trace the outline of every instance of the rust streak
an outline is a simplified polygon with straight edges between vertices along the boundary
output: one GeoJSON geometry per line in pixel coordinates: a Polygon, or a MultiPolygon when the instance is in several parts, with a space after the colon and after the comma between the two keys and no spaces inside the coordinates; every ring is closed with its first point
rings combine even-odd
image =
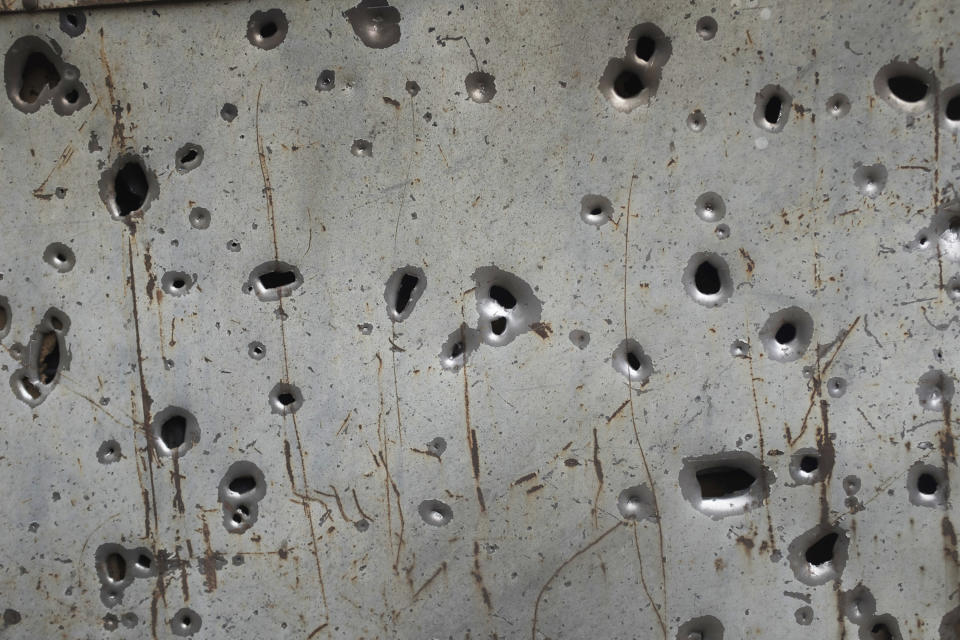
{"type": "Polygon", "coordinates": [[[491,599],[488,591],[485,585],[480,565],[479,556],[479,543],[474,541],[473,549],[474,559],[474,569],[471,573],[481,593],[482,600],[489,612],[493,610],[491,599]]]}
{"type": "Polygon", "coordinates": [[[350,523],[354,521],[348,517],[345,512],[338,492],[336,488],[332,485],[328,485],[333,492],[333,495],[339,511],[340,511],[341,516],[346,523],[350,523]]]}
{"type": "Polygon", "coordinates": [[[532,494],[544,488],[544,484],[538,484],[526,490],[527,495],[532,494]]]}
{"type": "Polygon", "coordinates": [[[362,509],[359,503],[355,489],[351,489],[352,495],[357,509],[361,516],[371,523],[374,519],[366,514],[362,509]]]}
{"type": "Polygon", "coordinates": [[[528,481],[536,477],[536,472],[531,472],[524,475],[512,482],[510,486],[516,486],[523,483],[528,481]]]}
{"type": "Polygon", "coordinates": [[[267,211],[269,220],[271,225],[275,258],[277,261],[279,256],[273,194],[259,123],[260,111],[260,100],[263,86],[261,83],[257,96],[255,123],[255,129],[258,155],[264,186],[264,191],[267,203],[267,211]]]}
{"type": "Polygon", "coordinates": [[[642,586],[647,597],[651,609],[654,611],[663,634],[665,637],[667,633],[665,623],[652,597],[645,579],[637,530],[638,525],[635,521],[633,524],[633,536],[637,555],[639,563],[639,572],[642,586]]]}
{"type": "Polygon", "coordinates": [[[603,486],[603,476],[602,465],[599,459],[599,450],[597,429],[593,428],[593,435],[594,444],[593,451],[593,465],[597,480],[597,485],[594,502],[591,510],[593,518],[594,527],[598,528],[599,501],[603,486]]]}
{"type": "MultiPolygon", "coordinates": [[[[756,380],[752,364],[752,356],[747,356],[748,363],[755,417],[757,425],[759,450],[759,455],[761,466],[765,468],[765,454],[766,450],[764,438],[764,434],[759,409],[756,387],[756,380]]],[[[765,497],[764,504],[768,528],[768,534],[771,554],[776,551],[776,543],[769,501],[769,482],[766,473],[761,470],[761,475],[762,490],[765,497]]]]}
{"type": "Polygon", "coordinates": [[[205,547],[205,556],[199,560],[204,576],[204,586],[207,594],[217,589],[217,580],[215,555],[212,548],[210,538],[210,530],[202,511],[200,516],[202,525],[201,529],[205,547]]]}
{"type": "Polygon", "coordinates": [[[423,585],[416,590],[412,598],[412,602],[416,600],[426,587],[430,585],[435,578],[442,572],[446,572],[447,564],[444,560],[434,573],[425,581],[423,585]]]}
{"type": "Polygon", "coordinates": [[[115,85],[105,49],[104,32],[103,28],[99,29],[100,43],[100,58],[105,74],[105,84],[108,91],[110,103],[110,110],[114,117],[114,125],[111,140],[111,150],[120,152],[126,145],[125,126],[122,120],[123,111],[121,105],[117,100],[115,96],[115,85]]]}
{"type": "MultiPolygon", "coordinates": [[[[463,393],[466,436],[468,447],[470,452],[475,488],[478,502],[481,512],[486,512],[485,500],[479,482],[479,478],[480,474],[479,465],[480,458],[478,445],[476,437],[476,431],[471,427],[470,414],[469,384],[468,379],[466,357],[464,357],[462,370],[463,374],[463,393]]],[[[467,343],[463,323],[461,326],[461,341],[465,346],[467,343]]]]}
{"type": "Polygon", "coordinates": [[[629,404],[630,401],[629,398],[623,402],[607,419],[607,424],[610,424],[617,415],[619,415],[622,410],[629,404]]]}
{"type": "Polygon", "coordinates": [[[74,150],[72,143],[68,143],[61,153],[53,167],[39,186],[33,190],[33,196],[38,199],[49,200],[54,196],[50,194],[44,192],[46,186],[51,177],[58,169],[67,164],[72,157],[74,150]]]}

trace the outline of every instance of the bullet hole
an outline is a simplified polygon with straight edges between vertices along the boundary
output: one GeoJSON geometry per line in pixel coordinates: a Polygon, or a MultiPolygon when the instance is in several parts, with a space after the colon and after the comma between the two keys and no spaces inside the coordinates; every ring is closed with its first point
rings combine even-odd
{"type": "Polygon", "coordinates": [[[233,121],[237,117],[238,113],[238,109],[236,105],[231,103],[224,103],[220,111],[220,115],[223,120],[229,123],[233,121]]]}
{"type": "Polygon", "coordinates": [[[325,69],[319,75],[315,87],[317,91],[324,92],[333,90],[335,86],[335,73],[333,70],[325,69]]]}
{"type": "Polygon", "coordinates": [[[203,150],[200,145],[193,143],[187,143],[176,152],[176,168],[181,173],[186,173],[200,166],[203,159],[203,150]]]}
{"type": "Polygon", "coordinates": [[[182,608],[172,618],[170,624],[173,635],[182,637],[191,636],[200,630],[202,624],[201,617],[192,610],[188,608],[182,608]]]}
{"type": "Polygon", "coordinates": [[[61,370],[68,368],[67,358],[69,354],[66,349],[65,336],[69,328],[69,318],[59,310],[50,307],[33,331],[24,360],[24,367],[14,372],[10,380],[11,387],[17,397],[33,408],[42,403],[59,380],[61,370]]]}
{"type": "Polygon", "coordinates": [[[364,517],[354,523],[355,528],[360,532],[364,532],[368,530],[370,525],[368,521],[364,517]]]}
{"type": "Polygon", "coordinates": [[[591,225],[598,226],[605,224],[611,217],[613,213],[613,206],[610,200],[603,196],[593,194],[589,194],[582,197],[581,200],[580,216],[584,222],[591,225]]]}
{"type": "Polygon", "coordinates": [[[570,332],[569,337],[570,341],[579,349],[584,349],[589,345],[590,339],[589,333],[583,330],[575,329],[570,332]]]}
{"type": "Polygon", "coordinates": [[[436,437],[426,444],[427,450],[438,457],[442,456],[448,446],[444,438],[440,437],[436,437]]]}
{"type": "Polygon", "coordinates": [[[442,368],[449,371],[458,371],[466,362],[469,356],[479,348],[481,339],[479,331],[463,324],[450,333],[442,347],[439,356],[442,368]]]}
{"type": "Polygon", "coordinates": [[[121,449],[119,443],[114,440],[107,440],[101,444],[97,451],[97,459],[102,464],[110,464],[119,460],[121,456],[121,449]]]}
{"type": "Polygon", "coordinates": [[[152,563],[152,559],[145,554],[140,554],[137,559],[137,565],[141,568],[145,570],[150,570],[152,563]]]}
{"type": "Polygon", "coordinates": [[[755,103],[754,122],[761,128],[772,133],[780,132],[786,124],[792,104],[792,98],[783,87],[776,85],[768,85],[756,94],[755,103]]]}
{"type": "Polygon", "coordinates": [[[248,344],[248,353],[249,357],[255,360],[260,360],[264,358],[266,354],[266,348],[261,342],[255,341],[248,344]]]}
{"type": "Polygon", "coordinates": [[[86,24],[86,16],[82,11],[76,10],[62,10],[59,15],[59,24],[61,31],[71,37],[76,37],[80,35],[84,32],[86,24]]]}
{"type": "Polygon", "coordinates": [[[241,250],[241,246],[239,242],[235,240],[231,240],[226,243],[226,247],[228,251],[234,252],[238,252],[241,250]]]}
{"type": "Polygon", "coordinates": [[[76,262],[74,253],[69,247],[62,243],[54,242],[47,246],[43,254],[43,260],[59,272],[64,273],[71,271],[75,265],[76,262]]]}
{"type": "Polygon", "coordinates": [[[612,364],[615,369],[630,380],[638,382],[642,385],[646,383],[653,372],[652,360],[644,352],[640,344],[632,339],[626,339],[620,343],[613,353],[612,358],[612,364]]]}
{"type": "Polygon", "coordinates": [[[837,377],[832,377],[827,382],[827,387],[828,395],[833,398],[840,398],[846,393],[847,383],[843,378],[837,377]]]}
{"type": "Polygon", "coordinates": [[[715,617],[710,615],[706,615],[692,619],[680,625],[677,635],[677,640],[723,640],[724,636],[724,628],[720,621],[715,617]]]}
{"type": "Polygon", "coordinates": [[[656,69],[658,73],[660,68],[666,64],[672,52],[670,41],[661,29],[652,23],[644,23],[634,27],[628,35],[627,44],[625,54],[625,60],[634,64],[648,66],[656,69]]]}
{"type": "Polygon", "coordinates": [[[489,103],[495,96],[497,91],[494,76],[486,72],[480,71],[469,72],[465,79],[465,86],[467,94],[474,103],[489,103]]]}
{"type": "Polygon", "coordinates": [[[222,510],[225,528],[232,533],[242,533],[254,525],[258,517],[258,504],[265,496],[267,487],[263,473],[254,463],[247,461],[234,462],[220,481],[218,492],[219,500],[222,504],[222,510]]]}
{"type": "Polygon", "coordinates": [[[844,614],[851,622],[858,625],[862,625],[874,616],[876,609],[876,601],[870,590],[862,584],[859,584],[852,589],[841,593],[841,607],[844,614]]]}
{"type": "Polygon", "coordinates": [[[820,525],[802,534],[790,544],[788,550],[790,566],[798,580],[810,586],[823,584],[839,577],[845,565],[849,540],[845,532],[838,527],[828,527],[820,525]]]}
{"type": "Polygon", "coordinates": [[[21,614],[17,611],[10,608],[6,608],[3,613],[3,621],[6,626],[12,626],[20,623],[22,619],[21,614]]]}
{"type": "Polygon", "coordinates": [[[122,582],[126,576],[126,561],[122,555],[118,553],[111,553],[106,556],[104,563],[105,571],[108,578],[115,582],[122,582]]]}
{"type": "Polygon", "coordinates": [[[408,94],[412,97],[416,97],[419,93],[421,89],[417,82],[412,80],[408,80],[405,84],[405,89],[408,94]]]}
{"type": "Polygon", "coordinates": [[[901,636],[897,622],[890,614],[883,614],[873,618],[861,627],[860,637],[869,640],[901,640],[901,636]],[[864,631],[869,631],[865,636],[864,631]]]}
{"type": "Polygon", "coordinates": [[[245,293],[254,293],[260,301],[275,301],[287,296],[300,287],[303,281],[302,276],[297,268],[281,261],[268,261],[255,268],[251,273],[243,287],[245,293]]]}
{"type": "Polygon", "coordinates": [[[195,445],[200,440],[200,432],[197,420],[191,413],[179,407],[170,406],[157,413],[151,424],[151,429],[157,454],[163,456],[170,456],[175,454],[181,457],[195,445]]]}
{"type": "Polygon", "coordinates": [[[211,221],[211,215],[209,210],[201,207],[192,208],[188,217],[190,223],[192,227],[199,230],[203,230],[209,228],[211,221]]]}
{"type": "Polygon", "coordinates": [[[490,324],[492,332],[497,336],[502,335],[506,331],[507,325],[507,319],[504,317],[497,317],[492,320],[490,324]]]}
{"type": "Polygon", "coordinates": [[[717,225],[714,231],[715,236],[719,239],[722,240],[729,238],[730,234],[730,229],[728,225],[724,224],[719,224],[721,225],[717,225]]]}
{"type": "Polygon", "coordinates": [[[64,98],[69,104],[73,104],[77,102],[79,98],[79,93],[76,89],[72,89],[65,93],[64,98]]]}
{"type": "Polygon", "coordinates": [[[25,36],[15,41],[8,50],[4,60],[4,79],[8,97],[15,108],[24,113],[33,113],[52,100],[54,111],[59,115],[68,115],[89,104],[89,94],[79,82],[80,73],[77,68],[64,62],[59,55],[59,46],[50,44],[35,36],[25,36]],[[64,97],[70,92],[77,92],[72,104],[64,97]]]}
{"type": "Polygon", "coordinates": [[[728,265],[719,255],[707,253],[697,253],[690,258],[682,276],[681,281],[689,295],[698,303],[704,306],[713,307],[721,305],[729,298],[733,291],[733,285],[728,265]]]}
{"type": "Polygon", "coordinates": [[[365,46],[372,48],[379,49],[390,47],[399,41],[401,33],[399,23],[401,19],[400,12],[395,8],[390,6],[388,0],[361,0],[357,6],[348,10],[342,14],[350,24],[355,34],[365,46]]]}
{"type": "Polygon", "coordinates": [[[453,515],[452,509],[446,504],[439,500],[425,500],[418,506],[418,512],[423,521],[427,524],[431,526],[439,527],[447,525],[452,519],[453,515]]]}
{"type": "Polygon", "coordinates": [[[782,362],[788,362],[793,361],[801,357],[809,345],[813,334],[813,320],[806,312],[796,307],[790,307],[772,314],[764,325],[760,332],[761,341],[764,345],[768,355],[771,359],[782,362]]]}
{"type": "Polygon", "coordinates": [[[192,288],[196,282],[196,277],[181,271],[166,271],[161,278],[161,288],[166,294],[176,297],[186,295],[192,288]]]}
{"type": "Polygon", "coordinates": [[[918,462],[912,465],[908,471],[906,484],[910,503],[918,506],[937,507],[946,505],[949,495],[949,483],[945,469],[918,462]]]}
{"type": "Polygon", "coordinates": [[[803,472],[807,473],[811,473],[817,470],[819,465],[819,461],[817,457],[812,455],[806,455],[801,458],[799,467],[803,472]]]}
{"type": "Polygon", "coordinates": [[[721,196],[713,192],[705,192],[699,196],[695,202],[695,210],[698,217],[705,222],[717,222],[725,216],[726,211],[725,204],[721,196]]]}
{"type": "Polygon", "coordinates": [[[931,369],[919,377],[918,385],[915,391],[920,404],[924,410],[942,412],[945,404],[950,404],[954,393],[954,384],[952,378],[940,370],[931,369]]]}
{"type": "Polygon", "coordinates": [[[288,28],[288,21],[283,11],[279,9],[271,9],[267,11],[255,11],[249,19],[247,27],[247,39],[253,45],[264,50],[271,50],[283,42],[287,34],[288,28]]]}
{"type": "Polygon", "coordinates": [[[638,73],[631,70],[625,69],[620,72],[615,79],[613,87],[616,94],[621,98],[626,100],[638,96],[645,88],[642,80],[638,73]]]}
{"type": "Polygon", "coordinates": [[[476,284],[476,306],[479,317],[477,328],[484,343],[493,346],[505,346],[540,322],[543,304],[537,299],[531,286],[515,275],[492,266],[479,268],[471,275],[476,284]],[[506,326],[498,333],[494,332],[493,324],[501,325],[501,318],[506,320],[506,326]]]}
{"type": "Polygon", "coordinates": [[[351,149],[351,154],[358,157],[372,157],[373,154],[372,149],[372,143],[363,139],[355,139],[352,144],[351,149]]]}
{"type": "Polygon", "coordinates": [[[718,498],[726,498],[738,495],[749,490],[756,480],[755,476],[742,468],[720,466],[704,469],[696,472],[696,477],[702,497],[707,499],[718,498]]]}
{"type": "Polygon", "coordinates": [[[427,284],[424,272],[420,268],[408,265],[394,272],[387,281],[384,292],[384,299],[387,304],[388,315],[393,322],[402,322],[410,316],[423,293],[427,284]]]}
{"type": "Polygon", "coordinates": [[[749,357],[750,345],[746,341],[737,339],[733,342],[729,350],[731,356],[741,358],[749,357]]]}
{"type": "Polygon", "coordinates": [[[912,62],[895,61],[881,68],[874,80],[874,89],[877,95],[889,104],[904,112],[917,114],[924,111],[932,105],[932,96],[936,91],[936,84],[933,74],[929,71],[912,62]]]}
{"type": "Polygon", "coordinates": [[[646,484],[640,484],[635,486],[629,487],[620,492],[617,503],[619,512],[623,518],[630,520],[637,520],[654,519],[657,515],[654,505],[654,500],[653,493],[646,484]]]}
{"type": "Polygon", "coordinates": [[[706,127],[706,120],[705,116],[701,110],[697,109],[689,114],[686,121],[687,127],[694,132],[700,132],[706,127]]]}
{"type": "Polygon", "coordinates": [[[849,475],[843,479],[843,487],[845,492],[848,496],[852,496],[859,492],[861,485],[861,480],[857,476],[849,475]]]}
{"type": "Polygon", "coordinates": [[[827,112],[833,117],[837,119],[844,117],[849,113],[851,106],[848,98],[843,93],[836,93],[827,100],[826,105],[827,112]]]}
{"type": "Polygon", "coordinates": [[[123,219],[132,214],[144,212],[148,209],[151,202],[157,197],[158,187],[155,175],[147,169],[142,159],[130,153],[119,156],[113,166],[104,171],[99,182],[100,197],[114,219],[123,219]]]}
{"type": "Polygon", "coordinates": [[[303,397],[299,388],[291,384],[285,383],[277,383],[269,393],[269,403],[273,413],[281,415],[286,415],[295,413],[303,404],[303,397]]]}
{"type": "Polygon", "coordinates": [[[856,187],[862,195],[872,198],[876,198],[882,192],[886,185],[887,177],[887,171],[882,164],[877,163],[872,165],[857,165],[854,174],[853,180],[856,187]]]}
{"type": "Polygon", "coordinates": [[[373,325],[369,323],[362,323],[357,326],[361,334],[367,336],[372,334],[373,329],[373,325]]]}
{"type": "Polygon", "coordinates": [[[695,509],[716,519],[745,512],[761,504],[768,495],[773,476],[752,454],[736,451],[691,458],[684,458],[679,480],[682,495],[695,509]]]}
{"type": "Polygon", "coordinates": [[[696,22],[696,30],[697,34],[702,40],[707,41],[711,40],[717,35],[718,27],[716,20],[710,16],[703,16],[696,22]]]}

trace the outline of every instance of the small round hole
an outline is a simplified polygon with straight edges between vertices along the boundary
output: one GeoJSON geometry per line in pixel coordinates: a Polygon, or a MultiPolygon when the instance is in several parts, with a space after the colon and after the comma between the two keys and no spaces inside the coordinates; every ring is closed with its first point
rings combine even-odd
{"type": "Polygon", "coordinates": [[[770,125],[775,125],[779,122],[782,111],[783,101],[779,96],[773,95],[767,102],[764,111],[764,118],[770,125]]]}
{"type": "Polygon", "coordinates": [[[277,25],[273,21],[269,21],[260,26],[259,33],[260,37],[265,39],[273,36],[277,33],[278,29],[277,25]]]}
{"type": "Polygon", "coordinates": [[[705,41],[713,39],[716,35],[718,28],[716,20],[710,16],[704,16],[699,19],[696,24],[696,31],[700,38],[705,41]]]}
{"type": "Polygon", "coordinates": [[[817,457],[809,455],[801,457],[799,466],[802,471],[806,473],[812,473],[818,469],[819,465],[819,461],[817,457]]]}

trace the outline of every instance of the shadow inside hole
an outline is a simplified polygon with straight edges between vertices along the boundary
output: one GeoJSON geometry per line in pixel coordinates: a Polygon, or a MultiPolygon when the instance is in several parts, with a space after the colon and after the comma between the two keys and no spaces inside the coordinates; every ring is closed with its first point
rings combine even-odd
{"type": "Polygon", "coordinates": [[[636,97],[644,90],[645,86],[639,74],[632,70],[628,69],[623,69],[616,77],[613,84],[613,89],[617,96],[623,99],[628,99],[636,97]]]}
{"type": "Polygon", "coordinates": [[[37,370],[38,370],[40,382],[44,384],[50,384],[55,378],[60,367],[61,357],[59,338],[56,333],[51,331],[42,335],[38,357],[37,370]]]}
{"type": "Polygon", "coordinates": [[[797,328],[792,322],[785,322],[778,328],[774,336],[776,342],[782,345],[788,344],[796,338],[797,334],[797,328]]]}
{"type": "Polygon", "coordinates": [[[177,449],[186,442],[187,425],[187,421],[185,417],[180,415],[173,415],[161,425],[161,431],[160,436],[163,443],[168,449],[173,450],[177,449]]]}
{"type": "Polygon", "coordinates": [[[923,80],[917,77],[910,75],[898,75],[890,77],[887,81],[888,87],[892,95],[901,100],[908,103],[914,103],[922,101],[927,95],[929,88],[928,84],[923,80]]]}
{"type": "Polygon", "coordinates": [[[263,23],[259,28],[259,33],[260,37],[265,39],[274,36],[278,32],[278,28],[275,22],[270,20],[263,23]]]}
{"type": "Polygon", "coordinates": [[[259,276],[259,281],[264,290],[268,290],[280,288],[295,283],[297,279],[294,271],[284,270],[273,271],[267,272],[259,276]]]}
{"type": "Polygon", "coordinates": [[[946,119],[955,122],[960,122],[960,94],[949,99],[946,104],[944,112],[946,119]]]}
{"type": "Polygon", "coordinates": [[[142,207],[146,199],[149,187],[147,176],[138,162],[131,160],[124,165],[117,173],[114,183],[115,199],[119,216],[126,216],[142,207]]]}
{"type": "Polygon", "coordinates": [[[502,335],[505,331],[507,327],[507,319],[503,316],[494,318],[491,322],[491,328],[492,332],[496,335],[502,335]]]}
{"type": "Polygon", "coordinates": [[[229,490],[240,495],[242,495],[253,491],[257,486],[256,479],[251,475],[240,475],[229,482],[228,486],[229,490]]]}
{"type": "Polygon", "coordinates": [[[643,35],[637,38],[635,48],[635,53],[638,58],[646,62],[650,61],[656,51],[656,43],[653,37],[643,35]]]}
{"type": "Polygon", "coordinates": [[[817,457],[810,455],[806,455],[801,458],[799,465],[800,470],[806,473],[812,473],[819,468],[819,461],[817,457]]]}
{"type": "Polygon", "coordinates": [[[33,104],[38,100],[45,87],[54,88],[59,84],[61,77],[56,67],[44,53],[36,51],[28,55],[22,68],[19,95],[20,99],[27,103],[33,104]]]}
{"type": "Polygon", "coordinates": [[[700,470],[696,472],[696,479],[700,488],[701,497],[705,499],[723,498],[740,495],[748,491],[756,480],[756,476],[741,468],[737,467],[720,466],[700,470]]]}
{"type": "Polygon", "coordinates": [[[721,289],[721,279],[718,269],[708,261],[703,261],[697,268],[694,275],[694,282],[697,289],[701,294],[708,295],[713,295],[719,293],[721,289]]]}
{"type": "Polygon", "coordinates": [[[772,95],[766,103],[764,110],[764,118],[770,125],[774,125],[778,124],[782,113],[783,103],[782,99],[776,95],[772,95]]]}
{"type": "Polygon", "coordinates": [[[835,532],[830,532],[819,539],[806,550],[804,554],[804,558],[810,565],[817,566],[821,566],[833,560],[835,546],[839,538],[839,534],[835,532]]]}
{"type": "Polygon", "coordinates": [[[517,305],[517,301],[513,294],[507,289],[499,285],[492,285],[489,290],[489,296],[503,308],[508,310],[513,308],[517,305]]]}
{"type": "Polygon", "coordinates": [[[939,487],[939,484],[937,480],[932,474],[926,473],[922,473],[917,480],[917,488],[919,492],[925,495],[934,495],[937,491],[939,487]]]}
{"type": "Polygon", "coordinates": [[[104,560],[104,570],[107,576],[111,581],[118,582],[122,582],[126,578],[127,570],[126,561],[122,554],[118,553],[109,553],[104,560]]]}
{"type": "Polygon", "coordinates": [[[406,308],[416,287],[419,282],[419,278],[409,273],[404,273],[401,279],[396,298],[395,309],[398,314],[402,314],[406,308]]]}

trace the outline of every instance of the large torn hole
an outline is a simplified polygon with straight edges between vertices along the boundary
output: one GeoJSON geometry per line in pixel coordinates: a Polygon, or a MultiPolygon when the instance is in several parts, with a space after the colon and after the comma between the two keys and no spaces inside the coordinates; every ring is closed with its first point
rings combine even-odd
{"type": "Polygon", "coordinates": [[[22,69],[19,96],[22,101],[32,104],[36,102],[46,86],[53,90],[59,82],[61,77],[56,66],[42,52],[34,51],[28,55],[22,69]]]}
{"type": "Polygon", "coordinates": [[[836,526],[830,527],[819,525],[802,534],[792,541],[788,548],[789,563],[796,577],[804,584],[811,586],[820,585],[839,578],[846,563],[849,538],[843,530],[836,526]]]}
{"type": "Polygon", "coordinates": [[[700,488],[701,497],[709,499],[716,498],[725,498],[739,495],[748,490],[756,480],[756,477],[743,469],[734,467],[715,467],[701,470],[696,473],[696,478],[700,488]]]}
{"type": "Polygon", "coordinates": [[[200,432],[198,422],[192,413],[180,407],[170,406],[156,414],[152,423],[152,430],[156,452],[160,455],[167,456],[176,455],[182,457],[200,440],[200,432]]]}
{"type": "Polygon", "coordinates": [[[423,293],[427,284],[425,275],[422,269],[409,265],[393,271],[385,286],[384,293],[384,299],[387,304],[387,309],[390,319],[395,322],[402,322],[411,315],[420,297],[423,293]]]}

